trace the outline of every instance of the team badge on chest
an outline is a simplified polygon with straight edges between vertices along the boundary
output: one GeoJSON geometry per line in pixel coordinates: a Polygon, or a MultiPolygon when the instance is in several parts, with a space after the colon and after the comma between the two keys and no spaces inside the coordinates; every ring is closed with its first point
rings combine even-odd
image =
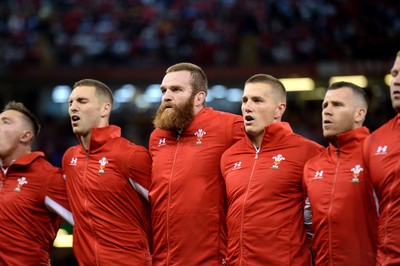
{"type": "Polygon", "coordinates": [[[103,157],[100,161],[99,159],[100,168],[98,173],[100,174],[104,174],[105,170],[105,167],[108,163],[108,159],[107,161],[106,157],[103,157]]]}
{"type": "Polygon", "coordinates": [[[281,162],[281,161],[285,160],[285,157],[282,156],[282,154],[278,154],[278,155],[272,157],[273,161],[274,160],[273,164],[271,168],[275,170],[278,170],[279,169],[279,165],[281,162]]]}
{"type": "Polygon", "coordinates": [[[202,129],[198,129],[197,132],[194,133],[194,136],[195,134],[197,138],[196,145],[202,145],[202,140],[204,135],[206,135],[206,132],[202,129]]]}
{"type": "Polygon", "coordinates": [[[360,182],[359,177],[359,176],[364,169],[359,165],[357,165],[351,169],[351,172],[353,172],[353,177],[351,181],[351,182],[356,183],[360,182]]]}
{"type": "Polygon", "coordinates": [[[23,186],[29,182],[26,179],[26,177],[22,177],[17,180],[18,182],[17,186],[14,190],[14,192],[20,192],[23,186]]]}

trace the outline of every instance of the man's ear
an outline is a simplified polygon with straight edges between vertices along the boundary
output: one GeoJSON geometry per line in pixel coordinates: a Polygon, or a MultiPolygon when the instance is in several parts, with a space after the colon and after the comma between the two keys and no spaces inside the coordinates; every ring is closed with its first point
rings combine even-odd
{"type": "Polygon", "coordinates": [[[197,93],[194,98],[194,106],[200,106],[204,105],[205,100],[206,96],[205,92],[203,91],[201,91],[197,93]]]}
{"type": "Polygon", "coordinates": [[[111,103],[105,103],[102,105],[102,109],[101,116],[104,117],[109,116],[111,112],[112,108],[112,107],[111,103]]]}
{"type": "Polygon", "coordinates": [[[286,104],[284,103],[280,103],[275,111],[274,119],[280,121],[280,120],[282,117],[286,109],[286,104]]]}
{"type": "Polygon", "coordinates": [[[32,132],[28,130],[25,130],[20,136],[20,142],[24,143],[28,143],[32,141],[33,137],[34,136],[32,132]]]}
{"type": "Polygon", "coordinates": [[[365,108],[357,108],[357,109],[354,115],[354,121],[358,124],[363,123],[365,119],[366,115],[367,112],[365,108]]]}

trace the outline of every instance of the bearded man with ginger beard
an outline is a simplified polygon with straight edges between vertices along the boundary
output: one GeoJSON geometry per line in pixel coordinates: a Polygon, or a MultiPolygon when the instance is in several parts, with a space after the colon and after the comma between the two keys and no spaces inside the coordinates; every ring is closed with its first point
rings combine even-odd
{"type": "Polygon", "coordinates": [[[202,69],[192,63],[179,63],[168,68],[161,84],[162,101],[153,121],[155,128],[150,137],[149,148],[153,162],[152,167],[152,177],[149,194],[152,209],[153,265],[220,265],[226,263],[226,200],[224,184],[220,171],[219,164],[222,153],[243,136],[242,126],[243,122],[241,116],[214,110],[204,105],[207,94],[207,78],[202,69]]]}

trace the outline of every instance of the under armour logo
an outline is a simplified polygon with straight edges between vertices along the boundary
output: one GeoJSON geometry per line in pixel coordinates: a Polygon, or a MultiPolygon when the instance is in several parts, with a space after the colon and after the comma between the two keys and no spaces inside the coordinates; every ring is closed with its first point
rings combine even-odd
{"type": "Polygon", "coordinates": [[[159,141],[158,146],[161,146],[166,145],[166,138],[161,138],[159,141]]]}
{"type": "Polygon", "coordinates": [[[71,165],[76,165],[78,160],[78,158],[72,158],[70,164],[71,165]]]}
{"type": "Polygon", "coordinates": [[[386,145],[384,146],[379,146],[377,149],[375,154],[386,154],[387,152],[387,150],[388,146],[386,145]]]}
{"type": "Polygon", "coordinates": [[[313,179],[322,179],[323,177],[323,175],[324,171],[322,170],[320,171],[316,171],[315,175],[313,179]]]}
{"type": "Polygon", "coordinates": [[[240,160],[238,163],[237,161],[234,165],[233,170],[235,170],[241,168],[241,163],[242,163],[240,160]]]}

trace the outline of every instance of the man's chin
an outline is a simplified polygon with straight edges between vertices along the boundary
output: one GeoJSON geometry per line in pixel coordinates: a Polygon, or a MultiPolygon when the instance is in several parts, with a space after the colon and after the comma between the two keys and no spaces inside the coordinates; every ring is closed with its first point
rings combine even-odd
{"type": "Polygon", "coordinates": [[[74,134],[80,134],[81,132],[81,130],[77,127],[72,127],[72,130],[74,134]]]}
{"type": "Polygon", "coordinates": [[[244,127],[247,134],[251,135],[255,134],[255,131],[253,127],[249,125],[245,125],[244,127]]]}

